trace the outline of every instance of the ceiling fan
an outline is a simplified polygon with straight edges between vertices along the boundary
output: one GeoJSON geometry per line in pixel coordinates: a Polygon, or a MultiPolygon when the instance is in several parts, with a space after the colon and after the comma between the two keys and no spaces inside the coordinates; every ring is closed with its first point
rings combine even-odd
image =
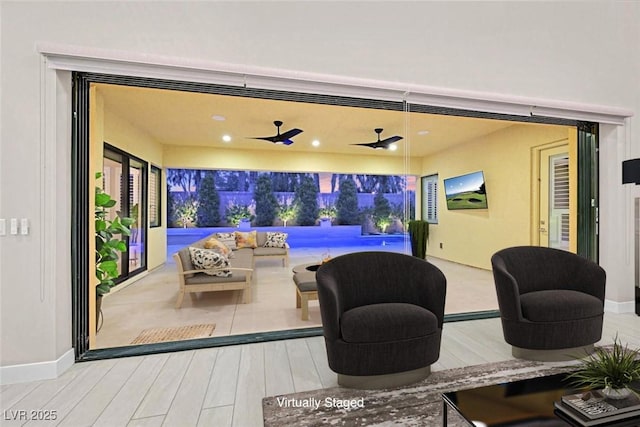
{"type": "Polygon", "coordinates": [[[383,130],[382,128],[376,128],[375,131],[377,133],[378,137],[377,141],[369,143],[365,143],[351,144],[352,145],[357,145],[364,146],[375,149],[389,149],[390,145],[404,138],[400,136],[394,136],[386,138],[381,141],[380,136],[383,130]]]}
{"type": "Polygon", "coordinates": [[[285,132],[281,134],[280,131],[280,126],[284,123],[277,120],[273,122],[277,129],[277,134],[273,136],[263,137],[254,137],[250,139],[258,139],[267,141],[271,142],[275,144],[285,145],[289,145],[295,142],[290,139],[304,131],[300,129],[294,128],[285,132]]]}

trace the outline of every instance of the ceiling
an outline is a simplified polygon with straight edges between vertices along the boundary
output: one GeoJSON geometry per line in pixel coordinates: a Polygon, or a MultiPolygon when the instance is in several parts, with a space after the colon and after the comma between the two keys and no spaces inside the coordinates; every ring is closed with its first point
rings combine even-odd
{"type": "Polygon", "coordinates": [[[376,109],[339,106],[176,91],[105,84],[96,84],[98,92],[102,95],[106,109],[130,122],[161,144],[183,146],[201,146],[253,150],[314,151],[358,155],[403,156],[408,146],[412,157],[422,157],[470,141],[515,124],[516,122],[419,113],[408,113],[376,109]],[[272,136],[276,134],[275,120],[282,120],[281,134],[294,127],[305,131],[293,138],[294,143],[286,146],[249,138],[261,136],[272,136]],[[377,138],[374,128],[383,128],[381,139],[396,135],[404,137],[398,144],[397,151],[372,149],[351,144],[374,142],[377,138]],[[223,135],[230,135],[231,141],[223,141],[223,135]],[[317,147],[312,146],[312,140],[320,141],[317,147]],[[213,116],[220,116],[217,121],[213,116]]]}

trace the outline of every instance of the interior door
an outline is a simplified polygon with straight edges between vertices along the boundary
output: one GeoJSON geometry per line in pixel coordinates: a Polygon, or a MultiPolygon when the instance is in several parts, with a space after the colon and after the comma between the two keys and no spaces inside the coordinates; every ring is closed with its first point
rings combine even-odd
{"type": "Polygon", "coordinates": [[[539,160],[539,185],[539,245],[549,247],[566,250],[570,250],[569,241],[570,229],[569,158],[568,147],[565,145],[541,150],[539,160]]]}

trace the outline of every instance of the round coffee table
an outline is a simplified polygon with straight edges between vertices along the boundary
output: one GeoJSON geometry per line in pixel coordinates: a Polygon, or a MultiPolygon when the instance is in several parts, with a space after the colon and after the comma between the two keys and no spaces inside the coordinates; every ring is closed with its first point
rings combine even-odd
{"type": "Polygon", "coordinates": [[[302,264],[294,266],[292,270],[294,274],[304,273],[309,272],[313,272],[315,275],[315,273],[320,266],[321,264],[314,262],[315,263],[310,263],[302,264]]]}

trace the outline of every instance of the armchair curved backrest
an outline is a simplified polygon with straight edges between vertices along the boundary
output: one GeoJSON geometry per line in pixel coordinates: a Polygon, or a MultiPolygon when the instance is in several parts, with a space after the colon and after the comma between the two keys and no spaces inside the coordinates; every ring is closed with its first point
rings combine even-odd
{"type": "Polygon", "coordinates": [[[327,318],[323,317],[323,327],[327,338],[335,338],[339,330],[339,320],[342,313],[355,307],[381,303],[408,303],[420,306],[432,312],[438,320],[438,327],[442,328],[444,313],[444,303],[446,292],[446,278],[440,270],[425,260],[399,253],[370,251],[352,253],[336,257],[318,269],[316,277],[323,315],[328,314],[327,318]]]}
{"type": "Polygon", "coordinates": [[[512,345],[513,356],[539,360],[565,360],[571,349],[592,350],[593,344],[601,338],[603,321],[606,278],[605,271],[597,264],[579,255],[558,249],[532,246],[518,246],[497,251],[491,258],[492,267],[505,340],[512,345]]]}
{"type": "Polygon", "coordinates": [[[491,259],[496,285],[501,287],[516,285],[520,295],[535,291],[560,289],[580,291],[594,296],[603,301],[605,296],[605,272],[599,265],[583,257],[567,251],[547,247],[527,246],[519,246],[504,249],[495,253],[491,259]]]}

